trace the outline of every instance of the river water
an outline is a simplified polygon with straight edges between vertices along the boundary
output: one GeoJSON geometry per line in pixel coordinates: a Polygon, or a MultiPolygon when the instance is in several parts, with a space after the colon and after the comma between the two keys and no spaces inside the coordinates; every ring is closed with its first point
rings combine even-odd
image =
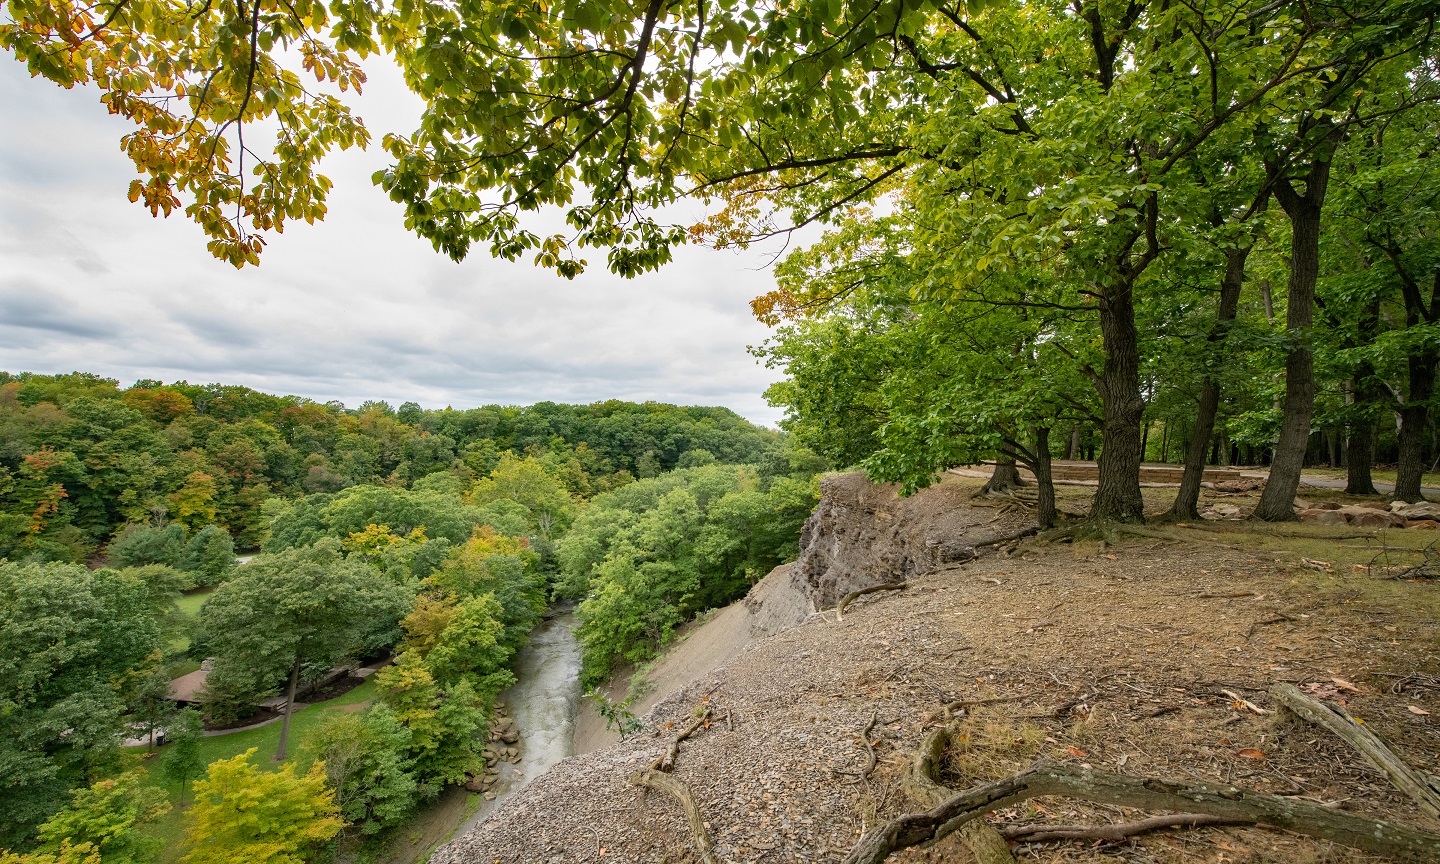
{"type": "Polygon", "coordinates": [[[573,613],[567,611],[544,621],[531,632],[529,643],[517,653],[514,669],[517,683],[501,696],[519,730],[522,754],[519,767],[500,762],[500,780],[492,789],[498,794],[495,801],[483,801],[477,811],[459,827],[454,836],[459,837],[489,817],[507,797],[573,753],[574,727],[580,696],[578,683],[581,661],[580,649],[572,631],[576,623],[573,613]]]}

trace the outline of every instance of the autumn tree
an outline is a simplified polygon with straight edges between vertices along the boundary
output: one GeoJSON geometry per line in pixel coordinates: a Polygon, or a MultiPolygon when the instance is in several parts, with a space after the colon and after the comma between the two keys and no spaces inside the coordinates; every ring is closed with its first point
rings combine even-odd
{"type": "Polygon", "coordinates": [[[195,801],[184,816],[186,853],[182,859],[187,864],[229,864],[236,861],[262,862],[266,864],[298,864],[315,859],[323,845],[343,828],[331,790],[327,788],[324,762],[316,761],[305,775],[297,775],[293,765],[284,765],[274,772],[259,769],[250,761],[256,750],[252,748],[241,755],[211,763],[204,778],[194,784],[195,801]]]}
{"type": "Polygon", "coordinates": [[[169,812],[171,807],[162,791],[143,785],[141,772],[134,771],[72,792],[69,804],[40,827],[38,851],[60,854],[66,845],[77,846],[89,844],[97,850],[105,864],[144,864],[152,860],[163,844],[159,839],[144,832],[141,826],[169,812]]]}

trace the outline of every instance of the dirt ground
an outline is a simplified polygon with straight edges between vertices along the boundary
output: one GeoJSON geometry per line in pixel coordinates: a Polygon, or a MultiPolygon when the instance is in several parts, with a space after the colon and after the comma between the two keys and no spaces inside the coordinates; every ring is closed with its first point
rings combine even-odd
{"type": "MultiPolygon", "coordinates": [[[[1420,562],[1437,532],[1207,521],[1193,526],[1153,525],[1113,542],[1021,543],[1012,555],[994,554],[912,575],[905,590],[872,594],[853,601],[840,622],[831,611],[745,648],[730,663],[660,699],[640,736],[559,765],[511,801],[492,821],[435,854],[437,864],[603,860],[674,863],[695,860],[682,810],[661,792],[643,795],[626,780],[664,750],[677,728],[706,706],[717,719],[680,746],[674,774],[692,789],[722,862],[839,861],[865,829],[919,807],[900,791],[899,772],[948,701],[1005,698],[972,709],[947,756],[945,784],[959,789],[1013,773],[1040,757],[1136,776],[1226,784],[1338,806],[1352,813],[1440,830],[1356,752],[1329,733],[1276,712],[1259,716],[1235,697],[1272,712],[1267,689],[1282,680],[1344,705],[1421,773],[1440,774],[1440,584],[1391,578],[1405,564],[1420,562]],[[876,768],[860,780],[867,754],[860,736],[872,717],[876,768]]],[[[1266,829],[1229,827],[1163,831],[1116,843],[1069,841],[1017,846],[1018,861],[1212,862],[1216,864],[1381,861],[1339,845],[1266,829]]],[[[1147,815],[1063,799],[1037,799],[991,814],[991,823],[1106,823],[1147,815]]],[[[929,849],[897,853],[890,861],[970,861],[969,853],[953,837],[929,849]]],[[[938,491],[948,507],[995,508],[996,501],[961,502],[981,481],[949,477],[938,491]]],[[[909,503],[857,505],[840,501],[836,509],[870,522],[909,503]]],[[[1063,510],[1083,513],[1087,489],[1061,489],[1063,510]]],[[[1147,502],[1156,513],[1168,506],[1172,490],[1146,489],[1147,502]]],[[[1254,495],[1207,498],[1250,508],[1254,495]]]]}

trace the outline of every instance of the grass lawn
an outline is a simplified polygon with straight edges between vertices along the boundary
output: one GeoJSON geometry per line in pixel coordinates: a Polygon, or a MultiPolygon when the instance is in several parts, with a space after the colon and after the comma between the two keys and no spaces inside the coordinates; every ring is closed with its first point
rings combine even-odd
{"type": "MultiPolygon", "coordinates": [[[[187,624],[197,617],[201,606],[209,597],[214,589],[210,587],[182,595],[177,599],[176,604],[181,615],[185,620],[187,624]]],[[[171,653],[181,653],[187,650],[189,646],[189,635],[181,634],[172,639],[168,647],[171,653]]],[[[194,669],[188,669],[182,672],[173,673],[176,677],[194,669]]],[[[194,668],[199,668],[197,663],[194,668]]]]}
{"type": "MultiPolygon", "coordinates": [[[[308,739],[327,717],[338,711],[368,703],[375,698],[375,683],[367,680],[364,684],[332,700],[307,707],[292,716],[288,763],[294,765],[297,773],[304,773],[315,759],[306,746],[308,739]]],[[[176,785],[164,782],[159,773],[159,761],[165,750],[160,747],[153,758],[146,759],[145,747],[128,748],[124,756],[124,770],[138,765],[146,769],[146,783],[164,790],[169,796],[174,809],[149,827],[151,832],[165,841],[167,847],[158,860],[164,864],[178,861],[181,854],[182,816],[176,785]]],[[[257,767],[273,770],[280,767],[271,760],[278,745],[281,723],[277,721],[262,728],[204,738],[201,745],[202,759],[207,763],[236,756],[253,747],[258,751],[250,758],[257,767]]],[[[187,805],[192,798],[187,792],[187,805]]]]}

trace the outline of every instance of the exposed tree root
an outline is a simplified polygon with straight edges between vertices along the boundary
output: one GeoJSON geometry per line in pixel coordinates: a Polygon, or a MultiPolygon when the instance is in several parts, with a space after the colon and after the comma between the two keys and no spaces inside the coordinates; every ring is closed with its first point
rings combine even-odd
{"type": "MultiPolygon", "coordinates": [[[[956,794],[954,790],[938,783],[939,767],[954,732],[952,724],[931,731],[923,740],[915,754],[902,771],[901,786],[907,796],[926,807],[936,807],[956,794]]],[[[984,818],[975,818],[961,827],[962,839],[980,864],[1014,864],[1015,860],[1002,836],[984,818]]]]}
{"type": "Polygon", "coordinates": [[[843,611],[849,604],[859,597],[873,593],[892,590],[904,590],[909,586],[904,582],[892,582],[873,586],[848,593],[840,600],[835,608],[837,623],[843,620],[843,611]]]}
{"type": "Polygon", "coordinates": [[[632,785],[654,789],[668,793],[680,803],[686,814],[692,841],[698,853],[698,860],[704,864],[721,864],[716,854],[714,843],[705,827],[702,813],[687,785],[670,774],[653,769],[646,769],[631,774],[630,781],[632,785]]]}
{"type": "Polygon", "coordinates": [[[942,715],[947,720],[961,712],[973,707],[984,705],[1016,701],[1025,698],[1027,694],[1022,694],[976,699],[963,699],[955,700],[942,707],[942,715]]]}
{"type": "MultiPolygon", "coordinates": [[[[677,757],[680,743],[708,724],[712,717],[712,710],[706,706],[687,727],[677,734],[663,753],[652,762],[649,768],[634,773],[629,778],[632,785],[666,792],[679,801],[686,814],[692,839],[698,854],[698,861],[702,864],[721,864],[716,854],[714,843],[707,830],[698,804],[686,784],[671,774],[677,757]]],[[[728,710],[725,716],[728,722],[729,716],[728,710]]]]}
{"type": "Polygon", "coordinates": [[[1073,839],[1118,841],[1162,828],[1237,825],[1253,825],[1253,820],[1189,813],[1157,816],[1132,822],[1115,825],[1094,825],[1090,826],[1041,824],[1010,826],[999,829],[1000,836],[1005,839],[1031,843],[1073,839]]]}
{"type": "Polygon", "coordinates": [[[941,839],[970,821],[1000,807],[1038,796],[1052,795],[1142,809],[1183,811],[1272,826],[1332,841],[1393,858],[1423,861],[1440,860],[1440,836],[1385,821],[1371,820],[1300,801],[1230,787],[1180,783],[1119,775],[1042,761],[1015,775],[960,792],[926,812],[907,814],[865,833],[844,860],[845,864],[880,864],[894,851],[941,839]]]}
{"type": "Polygon", "coordinates": [[[1270,691],[1272,699],[1303,719],[1327,729],[1344,740],[1366,757],[1368,761],[1385,773],[1395,787],[1413,799],[1425,813],[1433,817],[1440,817],[1440,797],[1423,776],[1402,759],[1377,735],[1360,724],[1341,707],[1320,702],[1305,695],[1291,684],[1278,683],[1270,691]]]}

